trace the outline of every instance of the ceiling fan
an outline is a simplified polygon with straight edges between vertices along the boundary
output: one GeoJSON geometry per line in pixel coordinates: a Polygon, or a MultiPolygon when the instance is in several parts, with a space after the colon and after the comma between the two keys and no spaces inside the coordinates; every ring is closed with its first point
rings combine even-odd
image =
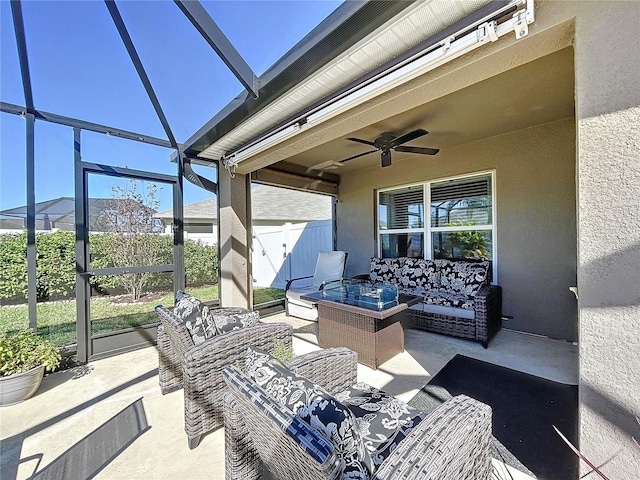
{"type": "Polygon", "coordinates": [[[391,165],[391,151],[414,153],[428,155],[434,155],[438,153],[439,149],[420,147],[402,146],[404,144],[427,134],[428,132],[423,129],[417,129],[401,136],[397,136],[389,132],[382,132],[373,142],[356,138],[347,138],[347,140],[372,146],[376,149],[341,160],[337,163],[344,163],[357,158],[379,151],[381,152],[381,166],[386,167],[391,165]]]}

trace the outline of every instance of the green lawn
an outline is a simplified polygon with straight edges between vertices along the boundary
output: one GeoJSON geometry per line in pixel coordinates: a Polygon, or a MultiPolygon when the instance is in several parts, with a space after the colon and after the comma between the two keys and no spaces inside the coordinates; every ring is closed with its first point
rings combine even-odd
{"type": "MultiPolygon", "coordinates": [[[[169,307],[173,306],[173,292],[164,292],[162,298],[147,302],[128,305],[110,304],[109,297],[92,297],[90,310],[92,321],[92,335],[156,322],[157,318],[154,311],[154,307],[159,304],[169,307]]],[[[56,303],[39,303],[37,306],[38,334],[46,337],[58,345],[68,345],[76,342],[76,304],[74,300],[56,303]]],[[[28,308],[25,304],[20,306],[0,308],[0,331],[12,332],[28,327],[28,308]]],[[[283,290],[268,288],[254,288],[254,305],[285,297],[283,290]]],[[[187,289],[189,293],[205,301],[219,298],[217,285],[187,289]]]]}

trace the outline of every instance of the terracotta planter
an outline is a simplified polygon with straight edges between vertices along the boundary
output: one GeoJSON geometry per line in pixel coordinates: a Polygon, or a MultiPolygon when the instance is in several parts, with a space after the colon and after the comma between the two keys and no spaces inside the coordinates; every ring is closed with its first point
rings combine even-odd
{"type": "Polygon", "coordinates": [[[0,406],[6,406],[19,403],[33,396],[38,389],[42,380],[44,373],[44,366],[38,366],[28,371],[11,375],[6,377],[0,377],[0,406]]]}

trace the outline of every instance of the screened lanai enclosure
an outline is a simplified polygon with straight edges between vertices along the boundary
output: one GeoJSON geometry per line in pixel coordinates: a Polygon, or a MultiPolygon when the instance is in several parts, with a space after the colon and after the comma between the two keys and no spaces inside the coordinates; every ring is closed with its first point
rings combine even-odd
{"type": "MultiPolygon", "coordinates": [[[[155,342],[154,305],[172,306],[178,289],[186,289],[210,303],[251,309],[282,308],[283,284],[299,275],[290,259],[298,252],[312,271],[318,249],[348,251],[345,277],[360,277],[380,262],[489,262],[491,283],[501,288],[501,328],[492,341],[510,344],[506,350],[488,348],[481,353],[500,365],[529,367],[530,359],[542,356],[548,371],[562,370],[554,356],[520,346],[541,339],[570,350],[571,384],[577,384],[577,433],[581,450],[618,478],[631,478],[638,470],[638,392],[640,311],[639,138],[640,3],[512,0],[293,2],[126,2],[0,2],[2,81],[0,115],[2,131],[0,325],[9,330],[30,327],[68,349],[81,363],[155,342]],[[293,239],[305,237],[311,247],[293,246],[293,239]],[[290,192],[315,195],[316,201],[294,197],[290,192]]],[[[422,360],[443,348],[442,335],[407,328],[412,358],[422,360]]],[[[402,371],[379,385],[418,389],[425,379],[402,371]]]]}
{"type": "MultiPolygon", "coordinates": [[[[16,89],[2,88],[15,102],[2,101],[3,150],[2,157],[3,197],[0,219],[3,271],[0,280],[2,330],[11,332],[28,327],[47,337],[81,362],[155,342],[157,318],[153,310],[157,303],[172,307],[177,290],[189,290],[209,304],[219,304],[224,294],[220,291],[220,253],[230,246],[220,243],[221,209],[225,204],[218,191],[218,162],[202,162],[186,152],[174,133],[175,123],[186,131],[184,118],[172,124],[153,85],[153,74],[162,71],[142,40],[142,55],[134,38],[146,26],[139,21],[155,8],[155,16],[177,25],[177,32],[190,38],[190,53],[209,57],[210,72],[231,85],[212,93],[208,114],[228,102],[229,93],[244,89],[251,98],[259,97],[260,80],[199,2],[180,2],[152,5],[117,4],[112,1],[87,5],[42,5],[15,1],[3,3],[3,77],[3,85],[21,86],[21,95],[16,96],[16,89]],[[134,101],[128,105],[114,97],[114,108],[129,111],[132,120],[124,116],[131,129],[94,122],[65,113],[74,111],[51,91],[58,79],[54,63],[43,56],[41,42],[48,37],[59,40],[59,49],[50,53],[58,62],[79,61],[107,76],[103,62],[113,62],[128,70],[134,101]],[[93,29],[92,35],[103,56],[96,59],[79,49],[75,59],[60,31],[79,24],[93,29]],[[161,127],[162,138],[135,129],[142,108],[161,127]],[[14,79],[4,62],[15,58],[14,79]],[[40,23],[49,13],[52,24],[48,28],[40,23]],[[61,109],[54,112],[46,111],[49,105],[61,109]],[[185,198],[189,203],[185,223],[185,198]]],[[[271,310],[282,308],[282,278],[292,271],[292,252],[285,252],[286,273],[280,256],[282,247],[262,247],[273,235],[262,228],[254,238],[265,266],[255,291],[255,308],[271,310]]],[[[322,215],[269,216],[260,213],[273,201],[282,203],[278,210],[292,209],[290,203],[315,204],[315,198],[297,199],[271,192],[271,196],[259,195],[256,207],[266,226],[327,219],[322,225],[324,241],[312,248],[333,248],[331,200],[325,196],[317,200],[324,210],[322,215]]],[[[96,80],[95,86],[73,83],[77,97],[89,100],[94,95],[119,93],[109,82],[120,80],[112,76],[105,82],[88,72],[82,76],[96,80]]],[[[69,101],[95,118],[119,117],[112,112],[96,112],[69,101]]],[[[296,35],[304,35],[316,20],[313,16],[296,35]]],[[[245,303],[254,304],[249,284],[245,303]]],[[[207,118],[196,118],[190,128],[198,127],[207,118]]],[[[317,13],[325,16],[329,5],[317,13]]],[[[148,117],[138,123],[149,125],[148,117]]],[[[168,109],[175,116],[176,107],[168,109]]]]}

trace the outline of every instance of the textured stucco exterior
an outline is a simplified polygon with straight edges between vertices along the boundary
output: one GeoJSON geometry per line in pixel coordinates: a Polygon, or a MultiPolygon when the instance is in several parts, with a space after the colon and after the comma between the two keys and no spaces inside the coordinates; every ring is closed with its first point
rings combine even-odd
{"type": "Polygon", "coordinates": [[[581,449],[596,464],[608,463],[603,470],[612,478],[637,478],[640,474],[640,451],[632,442],[631,436],[640,437],[640,428],[634,418],[640,416],[640,38],[640,2],[584,2],[576,13],[575,30],[578,161],[578,211],[580,319],[580,431],[581,449]]]}
{"type": "Polygon", "coordinates": [[[340,200],[337,206],[337,249],[349,251],[348,274],[356,274],[368,271],[370,257],[377,254],[375,223],[375,190],[477,172],[495,170],[496,196],[494,203],[497,213],[496,229],[498,282],[503,288],[503,313],[515,317],[504,325],[519,330],[573,341],[577,340],[577,302],[568,287],[576,285],[576,261],[575,121],[571,118],[490,138],[442,151],[434,158],[416,157],[398,162],[384,169],[377,167],[341,177],[340,200]]]}

